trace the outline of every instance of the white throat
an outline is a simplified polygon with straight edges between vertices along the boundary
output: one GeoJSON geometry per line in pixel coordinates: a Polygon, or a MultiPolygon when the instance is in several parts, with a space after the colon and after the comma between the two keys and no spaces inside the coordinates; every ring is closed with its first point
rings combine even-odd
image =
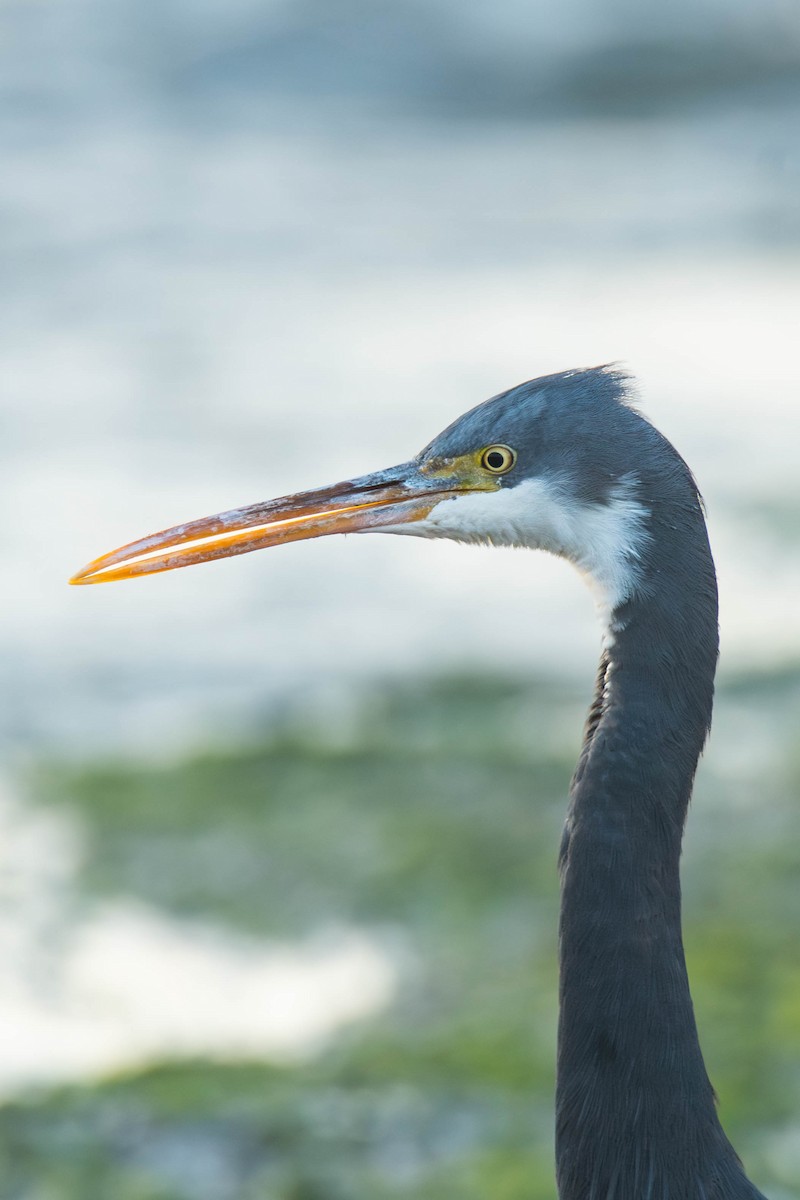
{"type": "Polygon", "coordinates": [[[635,480],[627,476],[617,484],[604,504],[578,503],[555,479],[534,479],[493,492],[473,492],[440,501],[423,520],[382,528],[383,532],[434,538],[443,537],[465,542],[543,549],[572,561],[596,590],[598,603],[607,616],[634,592],[640,579],[642,550],[646,542],[648,510],[637,500],[635,480]]]}

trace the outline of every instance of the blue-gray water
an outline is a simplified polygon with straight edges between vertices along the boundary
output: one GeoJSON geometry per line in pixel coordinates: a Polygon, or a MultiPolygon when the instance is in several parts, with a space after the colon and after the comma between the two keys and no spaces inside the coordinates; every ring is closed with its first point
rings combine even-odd
{"type": "Polygon", "coordinates": [[[565,367],[620,359],[640,378],[642,406],[690,460],[706,496],[722,582],[725,663],[797,657],[797,336],[800,323],[800,22],[781,4],[676,5],[656,16],[630,4],[496,5],[101,4],[70,4],[3,6],[1,427],[0,496],[5,514],[0,645],[4,676],[0,738],[15,745],[173,747],[196,739],[217,722],[234,731],[312,684],[323,705],[351,678],[463,664],[591,672],[597,639],[590,599],[564,566],[537,557],[377,538],[309,544],[130,585],[70,591],[65,578],[96,553],[178,520],[401,461],[467,406],[523,378],[565,367]]]}

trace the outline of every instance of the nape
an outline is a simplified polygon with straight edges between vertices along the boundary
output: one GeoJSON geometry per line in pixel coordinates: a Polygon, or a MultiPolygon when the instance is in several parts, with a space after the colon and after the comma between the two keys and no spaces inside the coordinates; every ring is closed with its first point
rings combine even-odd
{"type": "Polygon", "coordinates": [[[614,369],[597,368],[534,379],[481,404],[454,422],[409,463],[343,483],[190,522],[123,547],[91,563],[72,582],[91,583],[133,577],[320,535],[372,531],[541,548],[568,558],[587,575],[597,591],[604,622],[604,643],[596,690],[572,787],[561,852],[560,991],[557,1096],[557,1175],[560,1200],[762,1200],[723,1132],[699,1046],[682,945],[679,857],[694,773],[710,724],[718,646],[716,581],[700,499],[691,473],[673,447],[628,401],[625,378],[614,369]]]}

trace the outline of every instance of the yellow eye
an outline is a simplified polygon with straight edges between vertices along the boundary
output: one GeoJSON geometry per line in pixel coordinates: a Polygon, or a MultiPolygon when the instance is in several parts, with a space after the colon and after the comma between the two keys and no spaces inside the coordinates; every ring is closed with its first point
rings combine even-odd
{"type": "Polygon", "coordinates": [[[482,467],[495,474],[503,474],[510,470],[515,464],[517,457],[516,452],[507,446],[503,445],[493,445],[488,447],[482,452],[480,461],[482,467]]]}

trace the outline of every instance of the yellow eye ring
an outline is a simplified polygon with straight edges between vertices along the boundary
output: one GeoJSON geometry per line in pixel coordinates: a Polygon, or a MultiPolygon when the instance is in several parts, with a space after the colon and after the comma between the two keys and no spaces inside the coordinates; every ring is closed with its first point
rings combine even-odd
{"type": "Polygon", "coordinates": [[[482,451],[480,461],[482,467],[494,474],[503,474],[507,472],[515,465],[517,458],[516,452],[508,446],[502,445],[491,445],[482,451]]]}

